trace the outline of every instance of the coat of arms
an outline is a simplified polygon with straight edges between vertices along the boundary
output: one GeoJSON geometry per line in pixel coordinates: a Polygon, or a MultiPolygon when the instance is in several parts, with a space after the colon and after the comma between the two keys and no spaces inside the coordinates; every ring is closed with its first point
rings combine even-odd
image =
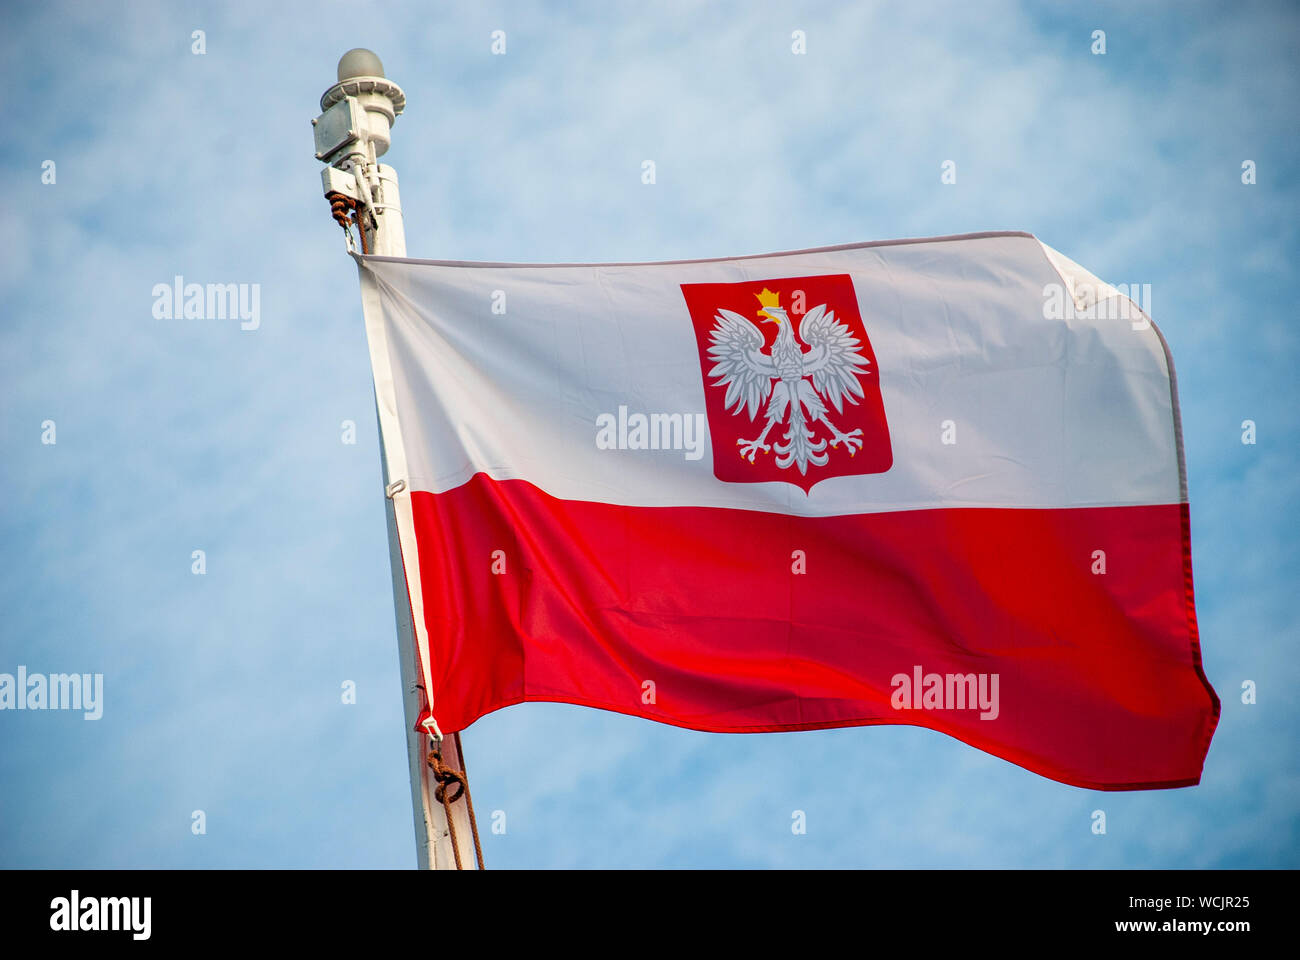
{"type": "Polygon", "coordinates": [[[714,455],[715,476],[731,482],[786,480],[808,491],[818,481],[834,476],[883,472],[893,464],[874,355],[857,310],[851,280],[846,274],[734,284],[683,284],[700,348],[714,455]]]}

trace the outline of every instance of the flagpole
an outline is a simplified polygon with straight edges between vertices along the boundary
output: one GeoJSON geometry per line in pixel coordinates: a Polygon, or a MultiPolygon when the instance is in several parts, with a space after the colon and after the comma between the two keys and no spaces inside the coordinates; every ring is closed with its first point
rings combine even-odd
{"type": "MultiPolygon", "coordinates": [[[[361,252],[404,258],[406,249],[397,175],[391,166],[377,162],[390,146],[392,125],[405,106],[405,95],[397,85],[386,78],[378,55],[359,47],[345,53],[338,63],[337,80],[321,97],[322,114],[313,120],[317,158],[328,165],[321,171],[325,197],[330,200],[336,219],[346,227],[349,249],[353,248],[350,222],[359,225],[361,252]]],[[[411,611],[393,501],[385,495],[386,511],[418,866],[422,869],[456,869],[456,855],[444,806],[435,799],[427,757],[431,745],[427,734],[417,728],[424,704],[411,611]]],[[[468,868],[476,863],[467,804],[458,802],[451,807],[460,862],[468,868]]],[[[465,770],[455,738],[448,736],[440,746],[444,763],[457,770],[465,770]]],[[[381,430],[380,435],[384,490],[389,488],[388,463],[381,430]]]]}

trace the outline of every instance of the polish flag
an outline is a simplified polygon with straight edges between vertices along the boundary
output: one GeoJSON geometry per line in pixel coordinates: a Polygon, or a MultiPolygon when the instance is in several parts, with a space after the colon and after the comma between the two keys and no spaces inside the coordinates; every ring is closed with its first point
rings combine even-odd
{"type": "Polygon", "coordinates": [[[501,707],[529,700],[578,703],[704,731],[759,732],[880,724],[920,724],[1068,785],[1115,790],[1196,785],[1220,709],[1202,668],[1192,589],[1187,491],[1173,365],[1165,342],[1139,303],[1024,232],[849,245],[740,259],[628,264],[494,264],[359,257],[368,341],[428,716],[450,733],[501,707]]]}

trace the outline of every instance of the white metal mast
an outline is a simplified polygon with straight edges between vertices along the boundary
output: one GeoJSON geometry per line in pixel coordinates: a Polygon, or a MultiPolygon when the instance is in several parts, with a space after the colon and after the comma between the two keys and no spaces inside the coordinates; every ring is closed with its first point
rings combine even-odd
{"type": "MultiPolygon", "coordinates": [[[[397,175],[392,167],[377,162],[390,146],[392,125],[405,106],[405,93],[385,76],[379,56],[361,47],[345,53],[338,63],[337,82],[321,96],[322,114],[313,120],[317,159],[327,164],[321,174],[325,195],[334,205],[336,216],[346,216],[348,209],[355,209],[364,253],[404,258],[406,251],[397,175]]],[[[431,744],[427,735],[416,728],[423,705],[411,612],[392,499],[385,496],[388,530],[418,863],[420,869],[456,869],[456,858],[444,808],[434,797],[434,786],[426,759],[431,744]]],[[[466,802],[458,802],[451,807],[461,862],[467,869],[477,865],[466,802]]],[[[456,770],[465,770],[454,739],[447,736],[441,750],[444,762],[456,770]]],[[[385,491],[389,483],[387,457],[382,455],[385,491]]]]}

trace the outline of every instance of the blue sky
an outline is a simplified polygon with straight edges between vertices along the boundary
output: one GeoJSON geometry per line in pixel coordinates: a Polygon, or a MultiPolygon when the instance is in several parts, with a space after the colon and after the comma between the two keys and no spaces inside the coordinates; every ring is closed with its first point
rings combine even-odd
{"type": "Polygon", "coordinates": [[[1300,338],[1292,295],[1300,206],[1296,149],[1300,12],[1282,3],[985,3],[721,4],[75,3],[5,6],[0,41],[12,144],[0,156],[6,191],[0,221],[8,250],[0,269],[0,671],[103,672],[106,704],[98,722],[67,712],[0,712],[0,866],[413,866],[414,854],[376,427],[355,270],[321,196],[309,122],[345,48],[371,46],[409,97],[386,160],[399,170],[410,255],[455,259],[616,261],[737,255],[868,240],[1001,229],[1029,230],[1109,282],[1152,284],[1152,309],[1178,364],[1191,497],[1195,577],[1206,668],[1224,711],[1199,788],[1109,795],[1059,785],[935,733],[907,726],[771,735],[708,735],[567,705],[523,704],[481,719],[464,736],[479,817],[505,810],[507,833],[484,836],[489,867],[1300,866],[1300,633],[1295,616],[1300,338]],[[244,332],[236,321],[154,319],[151,289],[179,274],[192,281],[261,284],[261,328],[244,332]],[[506,30],[507,55],[491,56],[489,34],[506,30]],[[191,575],[192,550],[206,550],[207,575],[191,575]],[[1108,834],[1091,834],[1092,810],[1106,810],[1108,834]],[[357,444],[339,442],[343,419],[358,423],[357,444]],[[806,811],[808,834],[791,834],[791,811],[806,811]],[[657,162],[657,184],[640,183],[642,160],[657,162]],[[807,55],[790,54],[793,30],[806,31],[807,55]],[[1242,420],[1257,422],[1258,443],[1241,444],[1242,420]],[[42,421],[56,421],[57,444],[41,444],[42,421]],[[940,184],[943,161],[957,163],[957,184],[940,184]],[[207,835],[190,832],[192,811],[206,812],[207,835]],[[1240,703],[1245,680],[1258,683],[1258,703],[1240,703]],[[206,55],[190,52],[194,29],[206,31],[206,55]],[[357,683],[358,703],[341,704],[343,681],[357,683]],[[1258,183],[1241,183],[1242,161],[1255,161],[1258,183]],[[1106,31],[1106,55],[1090,53],[1096,29],[1106,31]],[[56,161],[56,183],[41,183],[43,161],[56,161]]]}

